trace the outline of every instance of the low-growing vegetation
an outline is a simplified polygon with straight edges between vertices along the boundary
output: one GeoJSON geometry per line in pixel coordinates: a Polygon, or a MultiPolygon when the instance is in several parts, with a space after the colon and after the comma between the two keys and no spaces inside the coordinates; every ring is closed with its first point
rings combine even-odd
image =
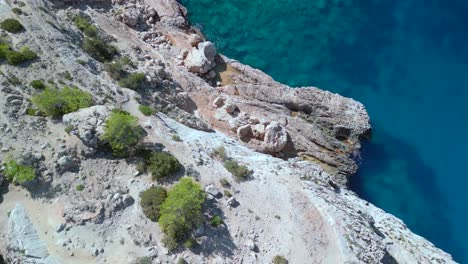
{"type": "Polygon", "coordinates": [[[273,264],[287,264],[289,263],[287,259],[285,257],[278,255],[274,257],[273,260],[273,264]]]}
{"type": "Polygon", "coordinates": [[[4,164],[5,168],[4,171],[5,178],[9,181],[13,183],[17,183],[22,184],[28,181],[34,180],[36,176],[36,174],[34,168],[32,167],[19,164],[14,160],[9,160],[4,164]]]}
{"type": "Polygon", "coordinates": [[[216,216],[212,217],[210,222],[212,226],[216,228],[217,227],[223,224],[223,222],[220,216],[218,215],[214,215],[216,216]]]}
{"type": "Polygon", "coordinates": [[[15,66],[26,62],[34,60],[38,57],[36,53],[27,47],[23,47],[20,51],[16,51],[12,50],[6,42],[2,41],[0,41],[0,60],[7,60],[8,63],[15,66]]]}
{"type": "Polygon", "coordinates": [[[145,74],[143,73],[133,73],[121,79],[120,80],[118,83],[121,87],[128,88],[128,89],[137,90],[142,87],[143,84],[145,80],[145,74]]]}
{"type": "Polygon", "coordinates": [[[85,187],[83,186],[85,185],[79,184],[77,185],[76,185],[75,189],[78,191],[83,191],[85,187]]]}
{"type": "Polygon", "coordinates": [[[35,89],[39,90],[43,90],[47,87],[46,86],[43,80],[34,80],[30,82],[31,87],[33,87],[35,89]]]}
{"type": "Polygon", "coordinates": [[[12,7],[12,12],[13,12],[18,15],[21,15],[23,13],[21,8],[15,7],[13,9],[12,7]]]}
{"type": "Polygon", "coordinates": [[[109,74],[109,76],[115,80],[119,80],[128,74],[126,70],[124,68],[133,64],[129,57],[125,56],[113,62],[106,63],[104,66],[105,71],[109,74]]]}
{"type": "Polygon", "coordinates": [[[213,154],[214,156],[222,161],[226,160],[227,158],[227,156],[225,148],[222,146],[215,148],[213,152],[213,154]]]}
{"type": "Polygon", "coordinates": [[[182,141],[182,140],[179,135],[174,133],[171,137],[173,141],[177,141],[178,142],[182,141]]]}
{"type": "Polygon", "coordinates": [[[237,161],[233,160],[228,160],[224,162],[224,167],[238,180],[242,180],[247,178],[250,173],[250,170],[244,165],[239,165],[237,161]]]}
{"type": "Polygon", "coordinates": [[[76,27],[86,35],[86,36],[91,37],[97,37],[98,33],[98,31],[97,27],[90,23],[90,22],[87,18],[83,16],[78,15],[74,17],[73,21],[76,27]]]}
{"type": "Polygon", "coordinates": [[[144,214],[153,222],[157,222],[160,216],[160,208],[162,204],[165,200],[167,196],[167,193],[165,189],[159,186],[155,186],[148,189],[140,194],[140,205],[142,206],[144,214]]]}
{"type": "Polygon", "coordinates": [[[177,159],[172,155],[168,153],[162,152],[153,152],[147,160],[147,170],[151,173],[153,180],[161,179],[175,173],[179,171],[181,167],[181,165],[177,159]]]}
{"type": "Polygon", "coordinates": [[[185,248],[189,249],[193,249],[198,246],[199,246],[198,242],[193,237],[189,237],[183,244],[185,248]]]}
{"type": "Polygon", "coordinates": [[[143,115],[148,116],[154,115],[156,112],[157,111],[153,108],[149,106],[145,105],[140,105],[139,108],[140,111],[143,115]]]}
{"type": "Polygon", "coordinates": [[[33,104],[42,112],[48,116],[57,117],[79,110],[79,109],[89,107],[93,105],[93,100],[92,95],[88,93],[77,88],[65,87],[62,89],[50,88],[48,87],[42,92],[34,96],[32,99],[33,104]]]}
{"type": "Polygon", "coordinates": [[[23,30],[24,28],[22,24],[16,19],[11,18],[7,18],[9,19],[6,19],[1,22],[0,23],[0,28],[8,32],[13,33],[17,33],[23,30]]]}
{"type": "Polygon", "coordinates": [[[202,206],[205,200],[205,193],[202,191],[201,186],[190,178],[184,177],[169,190],[167,197],[160,209],[160,217],[158,222],[162,230],[166,235],[166,240],[171,243],[183,241],[187,234],[201,222],[203,218],[202,211],[202,206]]]}
{"type": "Polygon", "coordinates": [[[98,28],[94,25],[85,17],[79,15],[74,17],[73,21],[75,25],[80,31],[84,33],[85,38],[82,44],[82,49],[87,53],[93,58],[101,62],[106,62],[111,61],[118,52],[116,48],[108,43],[100,36],[98,28]]]}
{"type": "Polygon", "coordinates": [[[139,126],[137,118],[124,111],[115,109],[111,114],[106,121],[105,126],[105,130],[102,139],[109,143],[112,149],[114,155],[119,156],[127,156],[131,154],[136,150],[137,146],[140,142],[144,135],[143,129],[139,126]]]}
{"type": "Polygon", "coordinates": [[[86,37],[82,45],[82,49],[87,53],[93,58],[101,62],[111,61],[117,53],[117,49],[113,46],[106,43],[105,41],[98,37],[94,38],[88,37],[86,37]]]}

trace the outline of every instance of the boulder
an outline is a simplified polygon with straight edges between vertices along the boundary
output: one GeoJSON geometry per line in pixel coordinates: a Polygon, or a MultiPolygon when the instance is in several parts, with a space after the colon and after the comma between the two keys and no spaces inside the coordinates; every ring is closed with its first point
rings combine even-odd
{"type": "Polygon", "coordinates": [[[122,15],[122,21],[128,26],[132,27],[132,28],[136,27],[139,21],[142,14],[141,13],[138,9],[134,8],[130,8],[130,9],[125,10],[122,15]]]}
{"type": "Polygon", "coordinates": [[[222,107],[223,106],[225,102],[225,98],[221,97],[217,97],[213,102],[213,107],[218,108],[222,107]]]}
{"type": "Polygon", "coordinates": [[[68,126],[72,127],[71,133],[79,137],[83,144],[91,148],[95,149],[99,146],[104,144],[104,142],[100,140],[101,137],[104,133],[105,119],[110,115],[112,108],[107,106],[98,105],[83,109],[80,109],[79,111],[67,114],[63,116],[63,122],[68,126]]]}
{"type": "Polygon", "coordinates": [[[185,59],[185,66],[190,72],[200,74],[205,74],[215,67],[214,59],[217,53],[216,49],[213,43],[209,42],[210,41],[206,41],[198,44],[197,48],[193,47],[185,59]]]}
{"type": "Polygon", "coordinates": [[[62,172],[69,171],[70,171],[78,167],[79,163],[79,159],[73,156],[69,155],[67,155],[60,157],[57,161],[56,166],[58,170],[62,172]]]}
{"type": "Polygon", "coordinates": [[[125,207],[127,207],[133,205],[134,201],[133,197],[128,194],[125,194],[122,199],[123,202],[125,207]]]}
{"type": "Polygon", "coordinates": [[[274,121],[269,124],[265,129],[265,135],[263,143],[263,148],[268,152],[272,152],[277,153],[281,151],[286,147],[288,140],[288,135],[286,131],[286,128],[279,124],[278,122],[274,121]]]}
{"type": "Polygon", "coordinates": [[[248,142],[252,137],[253,136],[252,129],[250,124],[248,124],[243,126],[242,126],[237,129],[237,134],[240,140],[244,142],[248,142]]]}

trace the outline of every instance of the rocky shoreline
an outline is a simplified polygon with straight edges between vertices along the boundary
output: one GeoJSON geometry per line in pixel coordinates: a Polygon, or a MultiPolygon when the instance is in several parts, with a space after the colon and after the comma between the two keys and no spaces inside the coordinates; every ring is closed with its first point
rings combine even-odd
{"type": "MultiPolygon", "coordinates": [[[[10,38],[14,47],[28,46],[39,54],[39,60],[24,67],[1,65],[0,113],[1,161],[12,155],[33,166],[38,173],[37,179],[23,186],[8,184],[0,177],[3,197],[0,201],[0,254],[10,263],[134,263],[144,257],[155,263],[173,263],[182,257],[189,263],[270,263],[275,256],[282,255],[292,263],[454,263],[450,256],[407,228],[402,221],[361,199],[347,188],[347,177],[356,172],[361,142],[370,138],[371,130],[369,117],[362,103],[312,87],[294,89],[276,82],[264,73],[218,54],[214,45],[188,23],[186,9],[175,0],[113,1],[42,1],[26,0],[21,8],[24,15],[18,16],[12,11],[19,3],[0,2],[0,17],[17,17],[26,29],[18,35],[1,31],[2,36],[10,38]],[[149,149],[171,152],[185,168],[183,172],[199,182],[209,194],[205,216],[222,215],[224,224],[216,228],[208,224],[201,225],[194,234],[201,248],[196,251],[181,248],[171,253],[161,243],[162,233],[157,224],[146,218],[140,205],[140,193],[155,184],[146,173],[138,172],[136,159],[118,159],[102,150],[102,135],[105,121],[113,108],[122,108],[137,117],[146,134],[143,143],[149,149]],[[105,71],[105,65],[93,59],[80,48],[82,37],[71,20],[78,15],[89,18],[121,52],[133,61],[130,71],[145,73],[145,87],[136,91],[120,87],[105,71]],[[60,120],[25,114],[31,106],[30,97],[37,92],[27,85],[34,79],[58,80],[65,85],[76,86],[93,95],[96,105],[67,114],[60,120]],[[250,168],[249,180],[236,182],[214,154],[221,146],[230,158],[250,168]],[[146,116],[137,110],[141,103],[159,110],[158,114],[146,116]],[[222,186],[220,179],[229,179],[230,188],[222,186]],[[20,84],[11,82],[12,76],[21,76],[20,84]]],[[[164,182],[163,186],[170,187],[172,182],[164,182]]]]}

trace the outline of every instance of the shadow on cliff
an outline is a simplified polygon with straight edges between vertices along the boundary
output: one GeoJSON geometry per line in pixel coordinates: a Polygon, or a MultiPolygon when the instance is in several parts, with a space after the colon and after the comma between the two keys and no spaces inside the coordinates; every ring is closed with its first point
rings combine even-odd
{"type": "Polygon", "coordinates": [[[387,212],[401,218],[412,231],[424,237],[443,249],[451,253],[454,258],[463,255],[462,247],[458,246],[461,242],[455,240],[448,219],[443,213],[448,205],[447,201],[442,197],[435,180],[436,176],[431,167],[425,164],[414,147],[398,138],[389,135],[377,129],[377,139],[364,145],[362,151],[362,160],[358,173],[351,177],[349,185],[360,197],[382,208],[387,212]]]}

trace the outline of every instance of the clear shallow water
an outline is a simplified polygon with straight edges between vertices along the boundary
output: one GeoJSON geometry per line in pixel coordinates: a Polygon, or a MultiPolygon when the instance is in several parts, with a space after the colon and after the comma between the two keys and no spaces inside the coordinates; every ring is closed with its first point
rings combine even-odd
{"type": "Polygon", "coordinates": [[[189,9],[191,22],[198,25],[223,54],[263,70],[279,81],[294,86],[316,86],[359,100],[365,104],[372,119],[374,134],[373,142],[364,146],[361,170],[352,178],[351,187],[369,201],[404,220],[413,231],[425,237],[454,256],[458,262],[468,262],[468,230],[464,225],[468,216],[468,176],[464,165],[468,164],[468,109],[468,0],[372,0],[362,1],[338,0],[181,0],[189,9]]]}

